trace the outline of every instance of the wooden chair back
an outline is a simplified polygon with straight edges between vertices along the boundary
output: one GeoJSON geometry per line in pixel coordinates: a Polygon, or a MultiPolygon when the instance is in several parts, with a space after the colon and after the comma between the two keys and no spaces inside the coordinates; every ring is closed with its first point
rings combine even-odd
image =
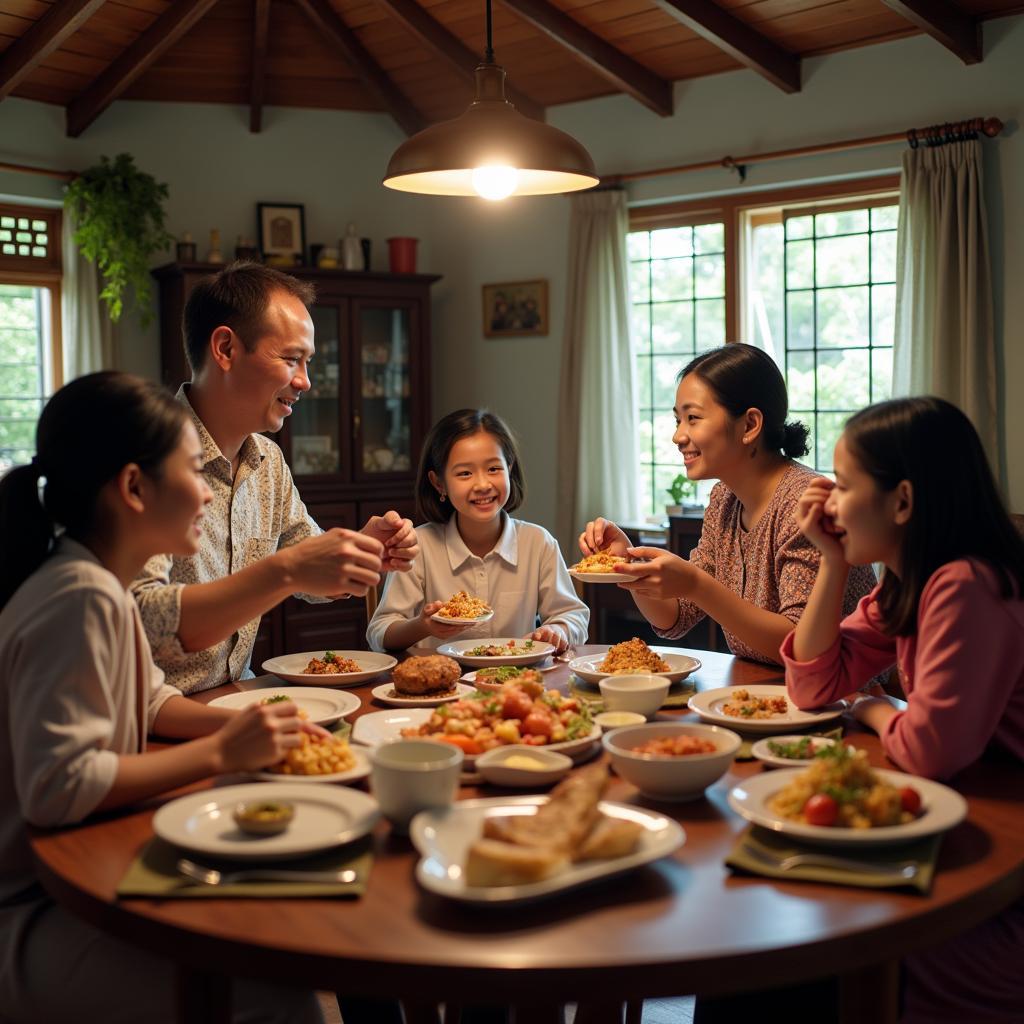
{"type": "Polygon", "coordinates": [[[366,593],[365,598],[367,617],[367,622],[371,619],[375,612],[379,602],[379,590],[377,586],[371,586],[366,593]]]}

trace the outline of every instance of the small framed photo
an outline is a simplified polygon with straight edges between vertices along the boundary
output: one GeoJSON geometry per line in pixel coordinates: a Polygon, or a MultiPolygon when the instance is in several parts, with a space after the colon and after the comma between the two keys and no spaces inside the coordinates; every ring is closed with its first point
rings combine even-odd
{"type": "Polygon", "coordinates": [[[300,204],[266,203],[258,203],[259,241],[261,250],[264,256],[293,257],[297,263],[302,263],[306,249],[306,241],[304,219],[304,206],[300,204]]]}
{"type": "Polygon", "coordinates": [[[549,334],[548,311],[548,282],[544,280],[526,281],[483,285],[483,332],[486,337],[545,335],[549,334]]]}

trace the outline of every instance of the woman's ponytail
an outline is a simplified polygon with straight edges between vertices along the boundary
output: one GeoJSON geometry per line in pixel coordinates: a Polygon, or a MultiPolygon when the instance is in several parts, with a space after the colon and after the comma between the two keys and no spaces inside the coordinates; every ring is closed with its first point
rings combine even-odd
{"type": "Polygon", "coordinates": [[[0,551],[0,610],[4,607],[15,591],[42,563],[48,555],[54,539],[54,526],[39,498],[40,476],[44,474],[40,464],[35,458],[31,464],[12,468],[0,480],[0,535],[5,539],[0,551]]]}
{"type": "Polygon", "coordinates": [[[808,439],[809,435],[809,429],[802,421],[789,421],[784,424],[782,430],[783,435],[780,447],[787,457],[793,459],[803,456],[809,453],[808,439]]]}

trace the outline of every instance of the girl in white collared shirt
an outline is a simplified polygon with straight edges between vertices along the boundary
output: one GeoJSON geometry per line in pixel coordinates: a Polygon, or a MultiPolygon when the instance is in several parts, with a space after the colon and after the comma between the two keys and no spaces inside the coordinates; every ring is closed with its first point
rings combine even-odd
{"type": "Polygon", "coordinates": [[[416,529],[420,552],[409,573],[390,575],[366,635],[373,650],[397,650],[416,645],[434,647],[453,637],[528,637],[553,644],[558,651],[587,640],[589,609],[576,595],[556,541],[543,527],[511,518],[509,514],[521,505],[525,492],[521,461],[510,430],[498,416],[485,410],[460,409],[435,424],[424,445],[417,477],[417,504],[420,517],[429,521],[416,529]],[[494,618],[474,626],[445,625],[430,618],[458,590],[482,599],[494,609],[494,618]]]}

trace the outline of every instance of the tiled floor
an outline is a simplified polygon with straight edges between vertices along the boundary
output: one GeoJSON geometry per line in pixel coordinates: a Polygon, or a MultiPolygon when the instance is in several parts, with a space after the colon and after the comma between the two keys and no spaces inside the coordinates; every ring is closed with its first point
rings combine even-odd
{"type": "MultiPolygon", "coordinates": [[[[693,1014],[693,998],[687,998],[646,1000],[644,1004],[643,1024],[692,1024],[693,1014]]],[[[321,993],[320,998],[326,1024],[343,1024],[338,1009],[337,1002],[333,994],[321,993]]],[[[567,1024],[571,1024],[571,1015],[568,1015],[567,1024]]]]}

